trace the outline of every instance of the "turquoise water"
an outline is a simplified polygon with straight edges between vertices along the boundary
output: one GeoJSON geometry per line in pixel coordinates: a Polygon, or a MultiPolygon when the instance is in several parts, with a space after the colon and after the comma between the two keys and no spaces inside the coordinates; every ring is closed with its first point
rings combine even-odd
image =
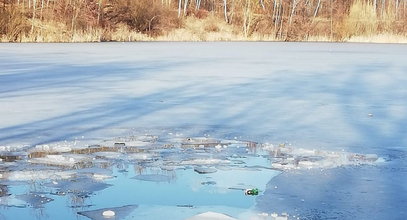
{"type": "MultiPolygon", "coordinates": [[[[254,212],[256,196],[248,196],[244,194],[244,189],[251,188],[259,188],[261,192],[265,190],[267,183],[281,171],[269,169],[271,162],[266,152],[259,152],[253,153],[245,151],[246,147],[236,145],[218,152],[224,160],[216,159],[226,163],[220,164],[215,160],[215,164],[194,165],[192,160],[170,161],[164,156],[145,161],[124,161],[119,158],[103,161],[103,163],[94,162],[91,168],[68,169],[75,173],[74,177],[64,180],[37,180],[18,182],[2,182],[7,185],[9,197],[2,197],[1,219],[89,219],[85,217],[77,212],[114,208],[130,205],[135,205],[127,215],[116,219],[160,219],[171,215],[170,219],[184,219],[200,213],[210,211],[222,213],[237,217],[246,215],[254,212]],[[200,174],[193,169],[197,167],[211,168],[211,173],[200,174]],[[175,165],[172,170],[159,169],[161,163],[171,163],[175,165]],[[94,173],[110,177],[101,181],[90,178],[96,174],[94,173]],[[109,162],[109,166],[101,168],[105,162],[109,162]],[[188,165],[181,165],[186,161],[188,165]]],[[[209,161],[213,160],[212,156],[208,157],[202,157],[202,151],[197,149],[198,154],[190,150],[185,153],[183,149],[179,149],[178,156],[182,158],[199,158],[199,160],[209,161]]],[[[214,151],[213,147],[208,151],[214,151]]]]}

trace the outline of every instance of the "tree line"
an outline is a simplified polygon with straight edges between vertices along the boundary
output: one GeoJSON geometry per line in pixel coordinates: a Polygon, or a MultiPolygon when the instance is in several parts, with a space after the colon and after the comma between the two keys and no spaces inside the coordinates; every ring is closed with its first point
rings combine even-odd
{"type": "Polygon", "coordinates": [[[165,34],[174,29],[182,27],[186,18],[204,19],[209,16],[214,16],[227,25],[233,26],[242,36],[249,37],[254,33],[273,36],[277,40],[301,40],[311,36],[325,36],[334,41],[342,40],[355,35],[362,35],[384,33],[406,35],[407,16],[406,11],[407,0],[0,0],[0,38],[10,41],[38,41],[40,37],[45,35],[64,36],[68,39],[75,34],[82,34],[93,33],[98,35],[101,41],[111,40],[111,34],[119,28],[124,27],[131,31],[145,34],[151,37],[165,34]]]}

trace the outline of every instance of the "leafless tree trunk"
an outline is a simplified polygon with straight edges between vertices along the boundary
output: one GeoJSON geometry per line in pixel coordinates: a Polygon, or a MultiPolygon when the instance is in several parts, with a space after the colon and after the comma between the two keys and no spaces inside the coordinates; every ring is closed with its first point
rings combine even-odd
{"type": "Polygon", "coordinates": [[[331,3],[330,8],[330,40],[333,41],[333,0],[330,0],[330,5],[331,3]]]}
{"type": "Polygon", "coordinates": [[[381,13],[382,19],[384,17],[385,3],[386,5],[385,0],[382,0],[382,4],[381,13]]]}
{"type": "Polygon", "coordinates": [[[41,0],[41,4],[40,17],[41,21],[43,17],[44,0],[41,0]]]}
{"type": "Polygon", "coordinates": [[[260,0],[260,4],[263,10],[265,10],[264,0],[260,0]]]}
{"type": "Polygon", "coordinates": [[[182,16],[181,15],[181,14],[182,0],[178,0],[178,17],[182,16]]]}
{"type": "Polygon", "coordinates": [[[399,6],[399,0],[395,0],[395,14],[396,20],[398,20],[398,16],[399,6]]]}
{"type": "Polygon", "coordinates": [[[33,0],[33,8],[32,19],[31,34],[33,34],[34,29],[34,25],[36,13],[36,0],[33,0]]]}
{"type": "Polygon", "coordinates": [[[322,0],[318,0],[317,5],[314,12],[313,18],[315,19],[315,17],[316,17],[320,7],[321,1],[322,0]]]}
{"type": "Polygon", "coordinates": [[[228,23],[227,8],[227,0],[224,0],[224,13],[225,21],[228,23]]]}
{"type": "Polygon", "coordinates": [[[195,10],[199,10],[200,8],[201,0],[196,0],[196,3],[195,10]]]}
{"type": "Polygon", "coordinates": [[[273,0],[274,4],[273,5],[273,11],[272,15],[273,13],[272,18],[275,23],[276,19],[276,12],[277,4],[277,0],[273,0]]]}
{"type": "Polygon", "coordinates": [[[280,19],[280,23],[279,34],[279,39],[282,40],[283,28],[283,19],[284,21],[283,16],[284,13],[282,3],[281,1],[280,8],[280,17],[279,15],[280,19]]]}
{"type": "Polygon", "coordinates": [[[100,24],[101,16],[102,0],[99,0],[98,2],[98,6],[97,19],[97,25],[99,25],[100,24]]]}
{"type": "Polygon", "coordinates": [[[377,7],[377,0],[374,0],[373,3],[374,8],[374,12],[376,15],[377,7]]]}
{"type": "Polygon", "coordinates": [[[184,3],[184,9],[183,12],[185,16],[187,13],[188,0],[185,0],[184,3]]]}
{"type": "Polygon", "coordinates": [[[298,0],[292,0],[292,8],[289,18],[289,27],[292,23],[292,19],[295,12],[296,7],[298,2],[298,0]]]}
{"type": "Polygon", "coordinates": [[[245,37],[248,37],[249,33],[250,26],[250,22],[251,18],[250,19],[251,14],[250,9],[250,0],[246,0],[243,16],[243,30],[245,37]]]}

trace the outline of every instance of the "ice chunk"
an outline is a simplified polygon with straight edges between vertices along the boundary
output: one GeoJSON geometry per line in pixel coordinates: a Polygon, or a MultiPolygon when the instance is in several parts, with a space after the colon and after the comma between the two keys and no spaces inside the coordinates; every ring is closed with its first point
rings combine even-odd
{"type": "Polygon", "coordinates": [[[106,179],[110,179],[114,177],[110,175],[100,174],[95,173],[95,174],[92,175],[92,178],[98,181],[102,181],[106,179]]]}
{"type": "Polygon", "coordinates": [[[272,168],[283,170],[303,169],[322,168],[333,168],[346,165],[353,165],[370,164],[378,161],[378,156],[374,154],[359,154],[344,152],[345,151],[338,152],[334,152],[318,150],[311,150],[299,148],[295,148],[288,146],[283,145],[279,145],[278,147],[271,145],[272,147],[266,145],[263,149],[270,151],[270,155],[273,159],[272,168]]]}
{"type": "Polygon", "coordinates": [[[34,158],[28,161],[31,163],[51,165],[58,166],[63,166],[72,167],[79,163],[83,162],[90,161],[90,158],[84,155],[77,155],[71,154],[73,155],[47,155],[44,157],[34,158]]]}
{"type": "Polygon", "coordinates": [[[23,208],[27,206],[27,203],[24,201],[20,199],[16,198],[15,194],[10,196],[4,196],[0,197],[0,206],[16,207],[23,208]]]}
{"type": "Polygon", "coordinates": [[[186,165],[203,165],[220,164],[228,164],[231,162],[228,160],[217,159],[211,158],[203,158],[199,159],[196,159],[180,161],[182,162],[179,164],[186,165]]]}
{"type": "Polygon", "coordinates": [[[215,139],[203,137],[198,137],[194,138],[187,138],[181,141],[181,146],[185,148],[188,147],[194,148],[198,147],[201,148],[210,147],[214,147],[220,144],[220,141],[219,141],[215,139]]]}
{"type": "Polygon", "coordinates": [[[43,205],[52,201],[54,200],[51,198],[45,197],[45,196],[41,194],[29,193],[30,194],[17,195],[16,198],[27,203],[30,207],[36,208],[40,208],[44,206],[43,205]]]}
{"type": "Polygon", "coordinates": [[[194,171],[200,174],[205,174],[217,172],[217,169],[210,167],[196,167],[195,166],[194,171]]]}
{"type": "Polygon", "coordinates": [[[125,205],[127,206],[106,208],[88,211],[82,211],[77,214],[82,215],[87,217],[93,220],[98,220],[113,219],[117,220],[124,219],[138,207],[137,205],[125,205]]]}
{"type": "Polygon", "coordinates": [[[180,167],[177,166],[164,165],[159,167],[162,168],[160,169],[167,171],[173,171],[178,168],[180,167]]]}
{"type": "Polygon", "coordinates": [[[85,168],[76,170],[77,173],[80,174],[88,174],[92,175],[97,174],[105,175],[109,176],[112,175],[113,171],[109,169],[95,167],[91,167],[89,168],[85,168]]]}
{"type": "Polygon", "coordinates": [[[97,152],[93,154],[96,156],[103,157],[109,159],[119,159],[123,158],[124,154],[123,154],[119,152],[97,152]]]}
{"type": "Polygon", "coordinates": [[[132,160],[150,160],[156,155],[149,153],[133,153],[131,154],[127,154],[127,159],[132,160]]]}
{"type": "Polygon", "coordinates": [[[58,182],[55,181],[47,185],[47,186],[59,189],[61,192],[76,193],[92,193],[96,191],[100,191],[109,187],[113,185],[97,181],[93,179],[85,177],[81,177],[71,181],[69,180],[58,181],[58,182]]]}
{"type": "Polygon", "coordinates": [[[142,174],[134,177],[132,178],[135,179],[144,181],[159,182],[170,182],[174,177],[166,175],[156,174],[142,174]]]}
{"type": "Polygon", "coordinates": [[[71,171],[66,171],[46,170],[33,170],[31,171],[11,171],[7,173],[3,174],[5,179],[7,179],[11,181],[27,181],[44,180],[48,180],[69,179],[75,176],[75,172],[71,171]]]}
{"type": "Polygon", "coordinates": [[[221,213],[213,212],[205,212],[191,217],[185,220],[238,220],[232,217],[221,213]]]}

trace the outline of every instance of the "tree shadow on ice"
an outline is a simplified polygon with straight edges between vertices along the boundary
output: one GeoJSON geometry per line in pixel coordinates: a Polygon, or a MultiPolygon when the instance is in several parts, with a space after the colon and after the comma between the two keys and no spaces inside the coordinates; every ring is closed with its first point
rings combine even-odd
{"type": "MultiPolygon", "coordinates": [[[[335,114],[327,121],[317,121],[304,127],[308,129],[324,132],[322,128],[334,131],[336,126],[343,143],[337,142],[333,144],[341,145],[345,143],[346,148],[353,152],[376,153],[381,157],[385,157],[389,161],[373,166],[351,167],[345,167],[328,170],[316,170],[296,171],[285,173],[271,180],[264,194],[257,199],[257,209],[263,212],[286,212],[298,216],[302,219],[327,219],[331,218],[350,219],[404,219],[407,215],[403,206],[407,201],[407,189],[404,185],[407,170],[406,157],[406,137],[407,115],[405,111],[407,105],[406,80],[405,76],[383,65],[379,66],[372,65],[353,66],[344,69],[334,74],[324,75],[315,79],[307,80],[297,84],[289,84],[297,89],[295,93],[291,92],[290,98],[302,100],[311,100],[311,104],[318,106],[327,106],[326,110],[335,109],[335,114]],[[349,129],[356,134],[356,138],[341,134],[340,129],[349,129]],[[334,77],[346,74],[346,80],[336,81],[334,77]],[[339,118],[344,125],[335,125],[335,117],[339,118]]],[[[320,136],[321,141],[336,133],[329,133],[320,136]]],[[[312,113],[303,108],[303,115],[312,113]]]]}

